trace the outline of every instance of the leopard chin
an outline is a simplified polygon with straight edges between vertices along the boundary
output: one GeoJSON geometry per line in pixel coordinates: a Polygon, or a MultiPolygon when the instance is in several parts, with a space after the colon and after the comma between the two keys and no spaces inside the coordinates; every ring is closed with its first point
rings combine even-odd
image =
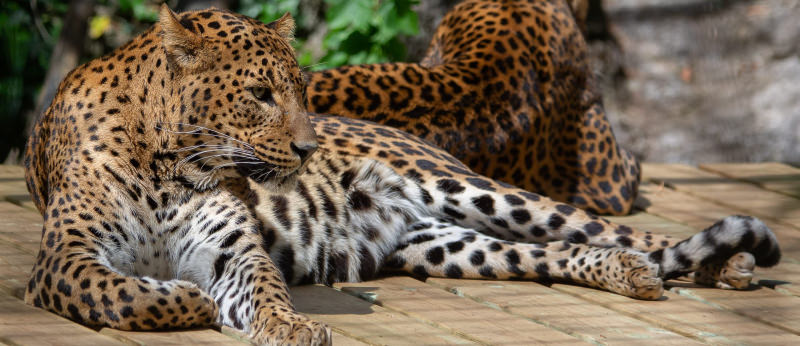
{"type": "Polygon", "coordinates": [[[288,193],[295,189],[299,176],[305,173],[309,164],[313,159],[306,159],[296,168],[277,173],[276,175],[262,181],[254,181],[269,191],[280,194],[288,193]]]}
{"type": "Polygon", "coordinates": [[[300,174],[299,170],[295,170],[295,171],[284,176],[271,178],[265,181],[260,182],[250,178],[254,183],[259,185],[262,188],[272,193],[279,194],[285,194],[290,192],[294,190],[297,184],[298,178],[300,174]]]}

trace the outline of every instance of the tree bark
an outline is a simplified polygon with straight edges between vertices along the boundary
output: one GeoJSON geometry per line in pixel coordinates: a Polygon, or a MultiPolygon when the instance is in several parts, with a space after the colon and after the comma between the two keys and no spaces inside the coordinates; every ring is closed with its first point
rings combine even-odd
{"type": "Polygon", "coordinates": [[[70,71],[77,66],[84,46],[88,24],[88,20],[93,10],[93,1],[77,0],[71,0],[66,14],[64,18],[64,23],[58,40],[51,56],[50,62],[46,76],[37,100],[35,111],[27,114],[26,127],[28,133],[38,119],[51,103],[57,91],[59,84],[70,71]]]}

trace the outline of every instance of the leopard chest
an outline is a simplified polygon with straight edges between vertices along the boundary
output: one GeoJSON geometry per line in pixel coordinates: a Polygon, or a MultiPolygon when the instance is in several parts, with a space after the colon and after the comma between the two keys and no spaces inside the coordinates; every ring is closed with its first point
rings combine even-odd
{"type": "Polygon", "coordinates": [[[203,255],[207,250],[202,245],[224,236],[220,230],[227,225],[243,218],[244,205],[233,196],[217,191],[205,193],[196,193],[188,191],[181,191],[162,203],[153,203],[151,198],[143,198],[138,201],[128,196],[116,199],[118,206],[111,214],[112,231],[106,233],[97,240],[102,243],[102,256],[111,268],[122,274],[140,277],[145,276],[162,280],[179,279],[195,281],[191,270],[187,269],[199,265],[212,265],[214,254],[203,255]],[[197,263],[198,259],[209,263],[197,263]]]}

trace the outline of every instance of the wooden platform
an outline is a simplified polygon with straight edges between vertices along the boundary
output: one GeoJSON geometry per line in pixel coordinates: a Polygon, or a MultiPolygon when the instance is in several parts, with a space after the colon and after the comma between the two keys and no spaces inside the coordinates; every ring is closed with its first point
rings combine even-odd
{"type": "MultiPolygon", "coordinates": [[[[423,282],[407,277],[395,277],[355,284],[341,284],[334,287],[310,286],[292,288],[292,293],[299,309],[316,319],[328,323],[335,330],[334,343],[342,345],[368,344],[415,345],[446,344],[647,344],[651,345],[738,344],[800,345],[800,169],[777,163],[760,164],[716,164],[698,166],[649,164],[644,166],[644,182],[637,205],[644,211],[631,216],[611,218],[617,222],[653,231],[688,236],[729,214],[749,214],[762,218],[778,235],[784,254],[781,264],[769,270],[759,270],[753,288],[747,291],[729,291],[699,287],[686,282],[672,281],[662,301],[639,301],[588,288],[558,284],[547,286],[531,282],[516,282],[431,279],[423,282]]],[[[235,344],[243,342],[231,331],[201,330],[152,333],[89,329],[47,312],[25,305],[20,298],[39,246],[41,219],[31,203],[24,185],[22,168],[0,165],[0,344],[35,345],[88,345],[122,344],[151,345],[184,344],[235,344]]]]}

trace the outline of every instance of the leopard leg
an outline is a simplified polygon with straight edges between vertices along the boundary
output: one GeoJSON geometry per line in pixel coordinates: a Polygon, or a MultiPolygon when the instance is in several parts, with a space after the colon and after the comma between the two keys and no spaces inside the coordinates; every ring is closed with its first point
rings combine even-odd
{"type": "Polygon", "coordinates": [[[748,288],[753,276],[753,271],[756,265],[756,260],[754,256],[747,252],[740,252],[724,262],[714,262],[703,265],[691,275],[692,279],[698,284],[725,289],[743,289],[748,288]]]}
{"type": "Polygon", "coordinates": [[[261,224],[254,218],[243,203],[232,203],[229,194],[221,193],[215,196],[202,196],[192,209],[188,223],[190,227],[186,236],[181,239],[178,276],[196,282],[212,296],[220,308],[218,322],[245,332],[259,344],[325,345],[331,342],[330,330],[326,325],[312,320],[296,311],[290,299],[287,287],[278,268],[274,264],[262,245],[261,224]]]}
{"type": "Polygon", "coordinates": [[[46,208],[42,240],[39,253],[23,299],[28,303],[90,326],[106,326],[124,330],[143,330],[205,326],[212,324],[219,312],[213,299],[194,283],[182,280],[159,280],[144,276],[135,275],[120,267],[112,265],[112,256],[121,253],[135,253],[128,240],[138,244],[138,239],[132,239],[118,220],[103,219],[103,215],[112,215],[111,207],[107,205],[105,210],[99,207],[91,209],[83,204],[75,203],[77,194],[51,196],[46,208]]]}
{"type": "Polygon", "coordinates": [[[388,270],[400,270],[419,276],[483,279],[527,279],[543,281],[557,280],[570,282],[603,289],[627,296],[643,299],[658,299],[663,293],[662,281],[659,277],[659,265],[649,259],[647,254],[628,248],[603,248],[561,241],[544,244],[532,244],[503,241],[451,223],[431,218],[426,218],[411,225],[401,244],[385,263],[384,268],[388,270]]]}
{"type": "MultiPolygon", "coordinates": [[[[546,242],[560,240],[596,246],[612,246],[629,247],[644,251],[652,251],[676,244],[679,240],[668,235],[661,235],[641,231],[622,225],[618,225],[573,206],[484,177],[456,167],[449,167],[452,172],[450,176],[426,179],[419,184],[431,196],[431,209],[438,211],[437,215],[452,219],[454,223],[500,239],[522,242],[546,242]]],[[[431,172],[442,171],[446,168],[429,165],[431,172]]]]}
{"type": "MultiPolygon", "coordinates": [[[[697,263],[689,263],[683,266],[669,266],[665,270],[685,273],[699,269],[698,282],[719,287],[747,287],[754,265],[748,261],[748,256],[738,252],[749,252],[754,255],[758,266],[770,266],[775,264],[780,255],[777,243],[771,231],[762,223],[756,219],[734,216],[728,218],[692,238],[692,247],[681,245],[686,242],[670,236],[641,231],[622,225],[618,225],[569,205],[553,201],[546,197],[532,193],[461,170],[458,176],[429,179],[421,183],[423,189],[429,191],[434,209],[440,210],[439,216],[451,219],[457,224],[491,236],[511,241],[532,242],[547,242],[557,240],[565,240],[573,243],[604,247],[625,247],[647,252],[655,252],[663,249],[680,248],[680,251],[670,250],[665,253],[697,259],[697,263]],[[734,247],[729,248],[720,244],[727,244],[734,247]]],[[[432,170],[442,168],[429,165],[432,170]]]]}

